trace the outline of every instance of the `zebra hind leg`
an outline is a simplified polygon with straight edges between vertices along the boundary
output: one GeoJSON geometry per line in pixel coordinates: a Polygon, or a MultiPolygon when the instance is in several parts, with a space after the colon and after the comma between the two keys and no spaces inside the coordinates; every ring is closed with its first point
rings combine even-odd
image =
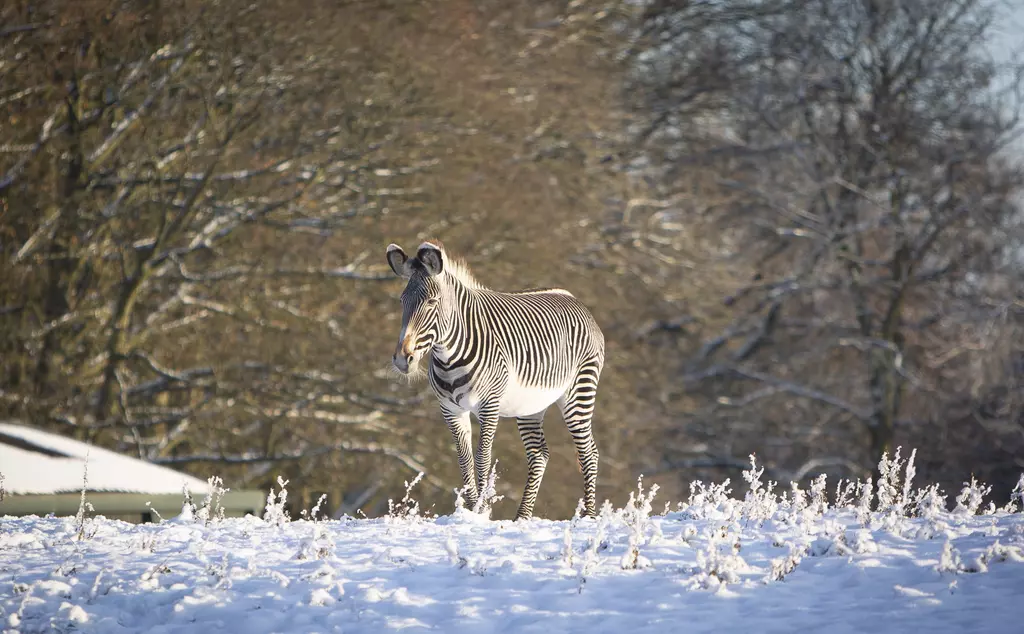
{"type": "Polygon", "coordinates": [[[595,364],[586,364],[580,370],[573,385],[558,402],[562,415],[575,444],[579,466],[584,479],[584,507],[586,515],[592,517],[597,516],[596,497],[596,484],[598,471],[599,455],[593,434],[592,421],[596,401],[597,387],[600,375],[600,367],[595,364]]]}
{"type": "Polygon", "coordinates": [[[544,437],[543,426],[544,410],[532,416],[517,418],[518,430],[526,451],[528,471],[524,492],[515,519],[528,519],[532,517],[534,505],[549,458],[549,450],[544,437]]]}

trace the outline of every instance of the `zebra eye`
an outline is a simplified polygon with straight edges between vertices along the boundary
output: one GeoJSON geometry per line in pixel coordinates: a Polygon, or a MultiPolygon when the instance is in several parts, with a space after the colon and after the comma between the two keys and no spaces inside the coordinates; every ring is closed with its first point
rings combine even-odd
{"type": "Polygon", "coordinates": [[[425,302],[427,306],[434,306],[438,304],[440,300],[438,299],[440,298],[428,298],[425,302]]]}

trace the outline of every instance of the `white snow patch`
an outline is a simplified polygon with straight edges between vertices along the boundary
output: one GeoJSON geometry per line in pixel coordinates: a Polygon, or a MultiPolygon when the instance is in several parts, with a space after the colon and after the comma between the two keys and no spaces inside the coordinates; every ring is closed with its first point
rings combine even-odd
{"type": "Polygon", "coordinates": [[[910,632],[1019,631],[1019,604],[1024,592],[1024,514],[999,509],[983,516],[927,504],[927,517],[889,503],[875,511],[852,504],[839,508],[796,502],[802,496],[767,499],[767,488],[743,500],[726,497],[725,487],[700,487],[680,510],[650,517],[652,493],[636,496],[624,510],[605,506],[597,519],[490,521],[461,509],[456,517],[272,522],[250,517],[222,521],[136,525],[95,517],[92,537],[80,540],[74,518],[2,518],[0,530],[0,623],[22,634],[34,632],[319,632],[374,633],[421,627],[443,632],[600,632],[661,633],[682,629],[688,632],[910,632]],[[331,544],[331,548],[308,548],[311,534],[331,544]]]}
{"type": "Polygon", "coordinates": [[[206,494],[209,488],[205,481],[173,470],[69,438],[27,426],[0,422],[0,471],[4,476],[4,489],[12,495],[49,494],[77,492],[82,489],[85,470],[88,460],[88,491],[170,494],[180,493],[185,484],[193,494],[206,494]]]}

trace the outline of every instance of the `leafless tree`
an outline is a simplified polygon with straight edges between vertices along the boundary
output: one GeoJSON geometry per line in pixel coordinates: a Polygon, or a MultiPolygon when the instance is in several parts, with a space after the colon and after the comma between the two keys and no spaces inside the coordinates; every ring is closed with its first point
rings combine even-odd
{"type": "Polygon", "coordinates": [[[2,325],[2,398],[7,415],[58,426],[87,439],[103,438],[156,462],[252,466],[246,479],[257,478],[270,464],[335,455],[379,455],[412,472],[426,469],[392,427],[402,400],[360,390],[329,356],[330,341],[343,337],[339,317],[317,306],[338,284],[386,277],[366,267],[370,249],[335,253],[324,249],[353,222],[387,212],[389,201],[417,199],[408,180],[438,161],[409,129],[420,123],[398,69],[374,67],[374,60],[347,54],[354,42],[337,47],[300,29],[320,16],[315,11],[237,2],[207,3],[92,0],[8,3],[0,11],[0,116],[5,122],[0,140],[0,194],[3,200],[2,325]]]}
{"type": "MultiPolygon", "coordinates": [[[[689,233],[685,245],[717,241],[715,272],[726,287],[720,331],[698,314],[704,332],[684,370],[684,390],[699,397],[683,437],[728,462],[731,456],[757,450],[785,473],[804,474],[806,464],[833,465],[840,472],[866,473],[900,439],[923,444],[964,417],[953,412],[992,389],[1019,390],[1022,358],[1020,331],[1024,319],[1019,157],[1010,151],[1017,134],[1024,65],[994,60],[986,47],[1002,5],[984,0],[740,1],[663,0],[649,4],[632,55],[638,152],[633,171],[655,178],[656,192],[630,222],[649,222],[637,237],[641,260],[688,275],[674,263],[688,257],[676,236],[689,233]]],[[[1016,432],[987,435],[987,457],[1020,455],[1020,407],[1001,400],[1016,432]]],[[[951,478],[967,476],[960,465],[945,465],[951,478]]]]}
{"type": "MultiPolygon", "coordinates": [[[[602,496],[631,488],[632,477],[617,478],[638,382],[644,381],[630,324],[647,309],[644,292],[580,265],[602,242],[591,215],[616,181],[595,168],[607,153],[617,87],[616,61],[597,49],[601,29],[618,15],[595,3],[362,0],[311,3],[174,0],[15,1],[0,6],[0,338],[0,415],[20,418],[198,474],[218,473],[233,487],[272,486],[278,473],[303,488],[291,497],[306,507],[327,490],[332,510],[376,512],[416,469],[429,473],[416,498],[441,510],[452,503],[448,474],[457,474],[448,436],[421,386],[389,381],[384,370],[394,344],[398,291],[380,255],[385,244],[439,236],[493,286],[562,285],[600,306],[616,359],[602,381],[623,396],[603,403],[599,425],[606,466],[602,496]]],[[[552,433],[549,479],[555,486],[540,502],[539,513],[569,515],[576,502],[570,496],[577,473],[571,438],[552,433]]],[[[499,430],[502,484],[520,481],[524,455],[513,425],[499,430]]],[[[512,509],[519,491],[502,490],[512,509]]]]}

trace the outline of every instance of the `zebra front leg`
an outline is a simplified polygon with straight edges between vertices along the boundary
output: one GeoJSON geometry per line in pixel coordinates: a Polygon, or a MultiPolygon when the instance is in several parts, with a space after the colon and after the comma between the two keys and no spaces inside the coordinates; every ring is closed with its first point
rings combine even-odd
{"type": "Polygon", "coordinates": [[[515,519],[528,519],[532,517],[534,506],[539,489],[549,458],[549,450],[544,437],[543,426],[544,410],[534,416],[517,418],[518,430],[526,451],[528,466],[528,473],[525,488],[517,514],[515,519]]]}
{"type": "Polygon", "coordinates": [[[586,515],[592,517],[597,516],[596,499],[596,483],[598,471],[599,453],[593,436],[592,421],[596,400],[597,387],[602,367],[594,362],[583,366],[577,375],[575,382],[558,402],[564,420],[573,439],[576,448],[579,466],[584,480],[584,503],[586,515]]]}
{"type": "Polygon", "coordinates": [[[478,496],[477,479],[473,461],[472,442],[472,426],[469,412],[454,412],[442,411],[443,415],[454,439],[458,461],[463,483],[463,497],[465,502],[470,510],[477,505],[478,496]]]}
{"type": "Polygon", "coordinates": [[[492,467],[492,446],[497,427],[498,419],[497,405],[482,407],[477,414],[480,431],[475,459],[477,486],[480,495],[483,496],[485,491],[492,467]]]}

